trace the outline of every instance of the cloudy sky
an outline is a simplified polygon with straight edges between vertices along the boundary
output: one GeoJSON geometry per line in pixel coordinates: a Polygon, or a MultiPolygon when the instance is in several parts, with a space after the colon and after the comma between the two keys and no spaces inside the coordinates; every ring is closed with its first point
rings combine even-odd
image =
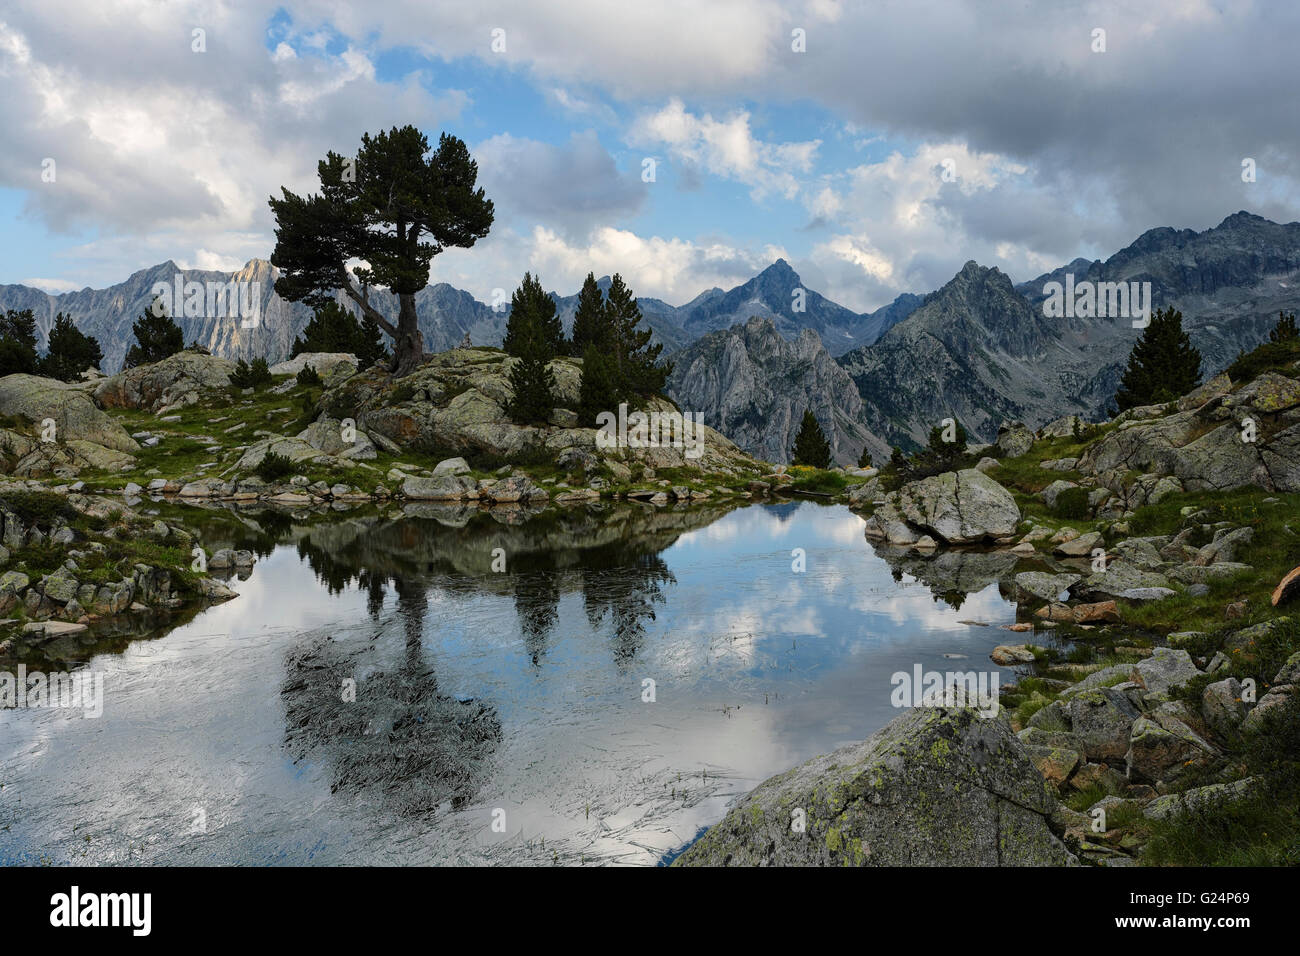
{"type": "Polygon", "coordinates": [[[1025,280],[1081,255],[1104,258],[1155,225],[1205,229],[1241,208],[1284,222],[1300,218],[1300,111],[1295,62],[1300,4],[1147,0],[1142,3],[778,0],[557,1],[287,0],[281,4],[139,0],[12,0],[0,8],[0,283],[22,282],[54,291],[109,285],[168,257],[187,267],[232,269],[273,249],[269,194],[315,189],[315,163],[329,150],[353,152],[363,132],[413,123],[435,140],[445,130],[467,141],[498,214],[491,235],[470,250],[452,250],[434,259],[431,276],[490,299],[493,288],[513,288],[526,268],[540,273],[546,288],[574,292],[587,271],[624,273],[638,293],[681,304],[713,285],[729,287],[784,255],[810,286],[857,310],[875,308],[905,291],[929,292],[971,258],[1025,280]],[[1256,182],[1242,182],[1242,161],[1255,161],[1256,182]]]}

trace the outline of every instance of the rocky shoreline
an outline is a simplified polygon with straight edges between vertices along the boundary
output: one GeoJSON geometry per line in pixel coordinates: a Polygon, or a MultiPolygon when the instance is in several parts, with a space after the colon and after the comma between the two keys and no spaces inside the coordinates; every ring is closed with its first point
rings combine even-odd
{"type": "Polygon", "coordinates": [[[998,716],[984,721],[977,710],[933,705],[907,711],[862,743],[811,760],[758,786],[674,861],[674,865],[1130,865],[1207,862],[1296,864],[1300,837],[1295,824],[1300,797],[1300,619],[1285,610],[1300,586],[1300,362],[1237,383],[1222,374],[1174,403],[1130,410],[1110,422],[1092,426],[1071,416],[1034,431],[1006,422],[978,465],[909,482],[889,492],[878,475],[848,490],[849,504],[865,514],[865,533],[877,552],[930,586],[937,599],[997,583],[1022,618],[1009,629],[1041,638],[994,648],[993,662],[1020,669],[1018,683],[1002,689],[998,716]]]}
{"type": "MultiPolygon", "coordinates": [[[[489,510],[514,521],[548,508],[568,509],[624,500],[655,508],[693,506],[712,500],[737,501],[789,491],[797,476],[753,460],[706,426],[694,456],[684,445],[601,448],[592,429],[577,428],[570,408],[558,407],[551,428],[517,426],[505,415],[511,357],[484,347],[429,356],[426,366],[399,382],[379,370],[359,371],[355,357],[344,354],[305,354],[272,369],[273,383],[262,391],[233,387],[234,363],[192,349],[112,376],[71,384],[24,374],[0,378],[0,467],[10,478],[0,483],[0,605],[0,659],[40,652],[61,638],[88,640],[94,632],[154,628],[183,613],[238,596],[222,582],[232,573],[247,574],[255,559],[250,551],[203,548],[193,521],[211,506],[275,509],[287,514],[341,513],[364,508],[435,508],[463,519],[466,509],[489,510]]],[[[576,403],[580,363],[563,358],[555,361],[560,405],[576,403]]]]}
{"type": "Polygon", "coordinates": [[[676,863],[996,863],[1129,865],[1163,858],[1174,821],[1266,799],[1295,802],[1259,749],[1297,726],[1300,640],[1294,617],[1279,609],[1300,592],[1300,525],[1290,527],[1300,502],[1300,387],[1293,368],[1237,384],[1220,377],[1176,403],[1129,412],[1101,426],[1066,418],[1034,432],[1009,422],[976,464],[886,489],[876,469],[797,469],[758,462],[709,429],[698,457],[679,445],[605,448],[572,416],[580,367],[571,358],[554,361],[560,404],[549,427],[517,427],[504,416],[509,358],[496,349],[444,352],[401,381],[337,355],[301,357],[262,392],[230,386],[231,363],[192,351],[100,381],[70,386],[22,375],[0,379],[0,458],[11,479],[0,485],[1,657],[17,658],[135,620],[150,626],[235,595],[222,579],[249,572],[257,557],[245,548],[202,548],[197,521],[212,508],[342,516],[357,509],[425,514],[457,525],[479,511],[510,525],[547,510],[596,512],[619,500],[660,512],[806,493],[844,502],[864,515],[864,532],[876,551],[950,601],[995,582],[1018,606],[1023,642],[998,646],[993,662],[1022,669],[1017,684],[1002,689],[1000,715],[991,721],[952,708],[909,711],[860,745],[810,762],[757,788],[676,863]],[[1240,454],[1229,445],[1243,415],[1257,424],[1258,445],[1240,454]],[[792,807],[803,810],[805,829],[792,837],[783,821],[792,807]],[[304,367],[316,368],[319,385],[293,376],[304,367]]]}

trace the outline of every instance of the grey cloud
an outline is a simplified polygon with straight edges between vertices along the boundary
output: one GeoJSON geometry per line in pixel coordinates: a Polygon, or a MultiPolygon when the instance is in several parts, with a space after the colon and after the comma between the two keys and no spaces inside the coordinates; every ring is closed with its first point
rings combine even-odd
{"type": "Polygon", "coordinates": [[[557,145],[500,134],[480,144],[473,150],[480,166],[480,182],[495,203],[499,214],[508,215],[513,221],[530,220],[564,231],[570,238],[583,239],[595,225],[610,225],[639,211],[648,193],[638,170],[620,170],[611,154],[601,145],[595,132],[574,133],[566,144],[557,145]]]}

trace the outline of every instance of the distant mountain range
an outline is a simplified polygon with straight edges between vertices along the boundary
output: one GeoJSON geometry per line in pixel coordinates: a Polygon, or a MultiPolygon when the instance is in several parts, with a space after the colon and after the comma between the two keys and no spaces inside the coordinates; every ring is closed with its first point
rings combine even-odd
{"type": "MultiPolygon", "coordinates": [[[[70,314],[78,328],[99,341],[105,357],[102,367],[107,374],[118,370],[133,338],[132,324],[153,302],[153,290],[158,282],[174,286],[177,274],[183,283],[224,284],[234,281],[259,283],[260,320],[255,327],[227,315],[173,315],[189,343],[196,343],[223,357],[252,359],[261,356],[273,363],[289,357],[293,342],[311,318],[311,308],[281,299],[274,291],[275,271],[267,260],[254,259],[234,273],[182,269],[171,260],[137,272],[116,286],[52,295],[26,285],[0,285],[0,309],[32,309],[37,319],[39,348],[44,349],[48,332],[58,312],[70,314]]],[[[872,342],[920,301],[910,294],[873,313],[857,314],[800,285],[799,277],[785,260],[779,259],[752,279],[729,291],[713,288],[680,307],[649,296],[637,298],[647,324],[668,352],[678,349],[711,331],[726,328],[753,315],[772,319],[783,336],[791,337],[812,328],[832,355],[872,342]]],[[[437,351],[455,347],[467,333],[475,344],[500,344],[510,312],[508,302],[499,311],[446,283],[434,283],[416,295],[416,307],[427,350],[437,351]]],[[[562,296],[551,292],[567,333],[571,328],[578,294],[562,296]]],[[[397,298],[381,290],[371,293],[371,303],[388,318],[397,318],[397,298]]],[[[355,311],[352,303],[340,294],[336,301],[355,311]]],[[[611,285],[609,276],[598,281],[603,291],[611,285]]]]}
{"type": "MultiPolygon", "coordinates": [[[[1033,427],[1070,412],[1097,419],[1105,414],[1139,330],[1120,317],[1048,317],[1043,286],[1052,282],[1150,282],[1153,307],[1177,305],[1209,376],[1266,338],[1280,311],[1300,311],[1300,223],[1279,224],[1242,211],[1206,231],[1153,228],[1105,261],[1079,259],[1018,286],[1001,271],[969,262],[943,287],[926,295],[906,294],[870,313],[856,313],[805,287],[795,270],[782,258],[732,290],[709,289],[680,307],[647,296],[638,300],[648,324],[676,365],[668,390],[685,408],[697,411],[751,454],[785,462],[803,409],[813,407],[841,464],[853,463],[864,446],[878,459],[891,445],[923,443],[932,426],[951,416],[960,421],[974,440],[992,441],[999,421],[1018,418],[1033,427]]],[[[103,347],[105,372],[117,371],[132,339],[131,324],[151,303],[155,282],[185,282],[260,282],[260,323],[251,329],[232,318],[177,317],[187,339],[223,356],[282,360],[311,316],[308,307],[279,299],[270,262],[257,258],[235,273],[182,270],[169,260],[109,288],[52,295],[24,285],[0,286],[0,308],[34,309],[41,348],[56,313],[64,311],[103,347]]],[[[415,297],[421,328],[429,351],[449,349],[468,335],[475,344],[500,344],[508,315],[445,283],[435,283],[415,297]]],[[[577,296],[553,294],[566,331],[571,328],[577,296]]],[[[371,301],[385,316],[397,316],[396,297],[377,291],[371,301]]]]}
{"type": "Polygon", "coordinates": [[[968,262],[958,275],[872,345],[843,354],[838,361],[853,378],[867,408],[867,426],[891,444],[921,443],[941,419],[955,416],[974,437],[991,442],[1001,419],[1020,419],[1034,428],[1064,414],[1077,413],[1094,420],[1105,416],[1134,343],[1141,334],[1129,318],[1047,318],[1044,313],[1044,286],[1073,274],[1073,282],[1151,282],[1152,309],[1172,305],[1183,313],[1184,327],[1203,356],[1203,376],[1214,374],[1266,338],[1280,311],[1300,311],[1300,223],[1281,225],[1242,211],[1206,231],[1152,229],[1105,261],[1079,260],[1016,287],[1001,271],[968,262]]]}

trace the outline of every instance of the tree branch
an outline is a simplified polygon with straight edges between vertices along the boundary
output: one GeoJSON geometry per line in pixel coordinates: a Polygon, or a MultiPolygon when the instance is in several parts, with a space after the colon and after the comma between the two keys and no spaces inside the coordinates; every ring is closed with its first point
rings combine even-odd
{"type": "Polygon", "coordinates": [[[368,297],[361,294],[349,282],[344,284],[343,291],[347,296],[359,305],[365,315],[373,320],[380,328],[391,336],[396,341],[398,335],[397,328],[368,303],[368,297]]]}

